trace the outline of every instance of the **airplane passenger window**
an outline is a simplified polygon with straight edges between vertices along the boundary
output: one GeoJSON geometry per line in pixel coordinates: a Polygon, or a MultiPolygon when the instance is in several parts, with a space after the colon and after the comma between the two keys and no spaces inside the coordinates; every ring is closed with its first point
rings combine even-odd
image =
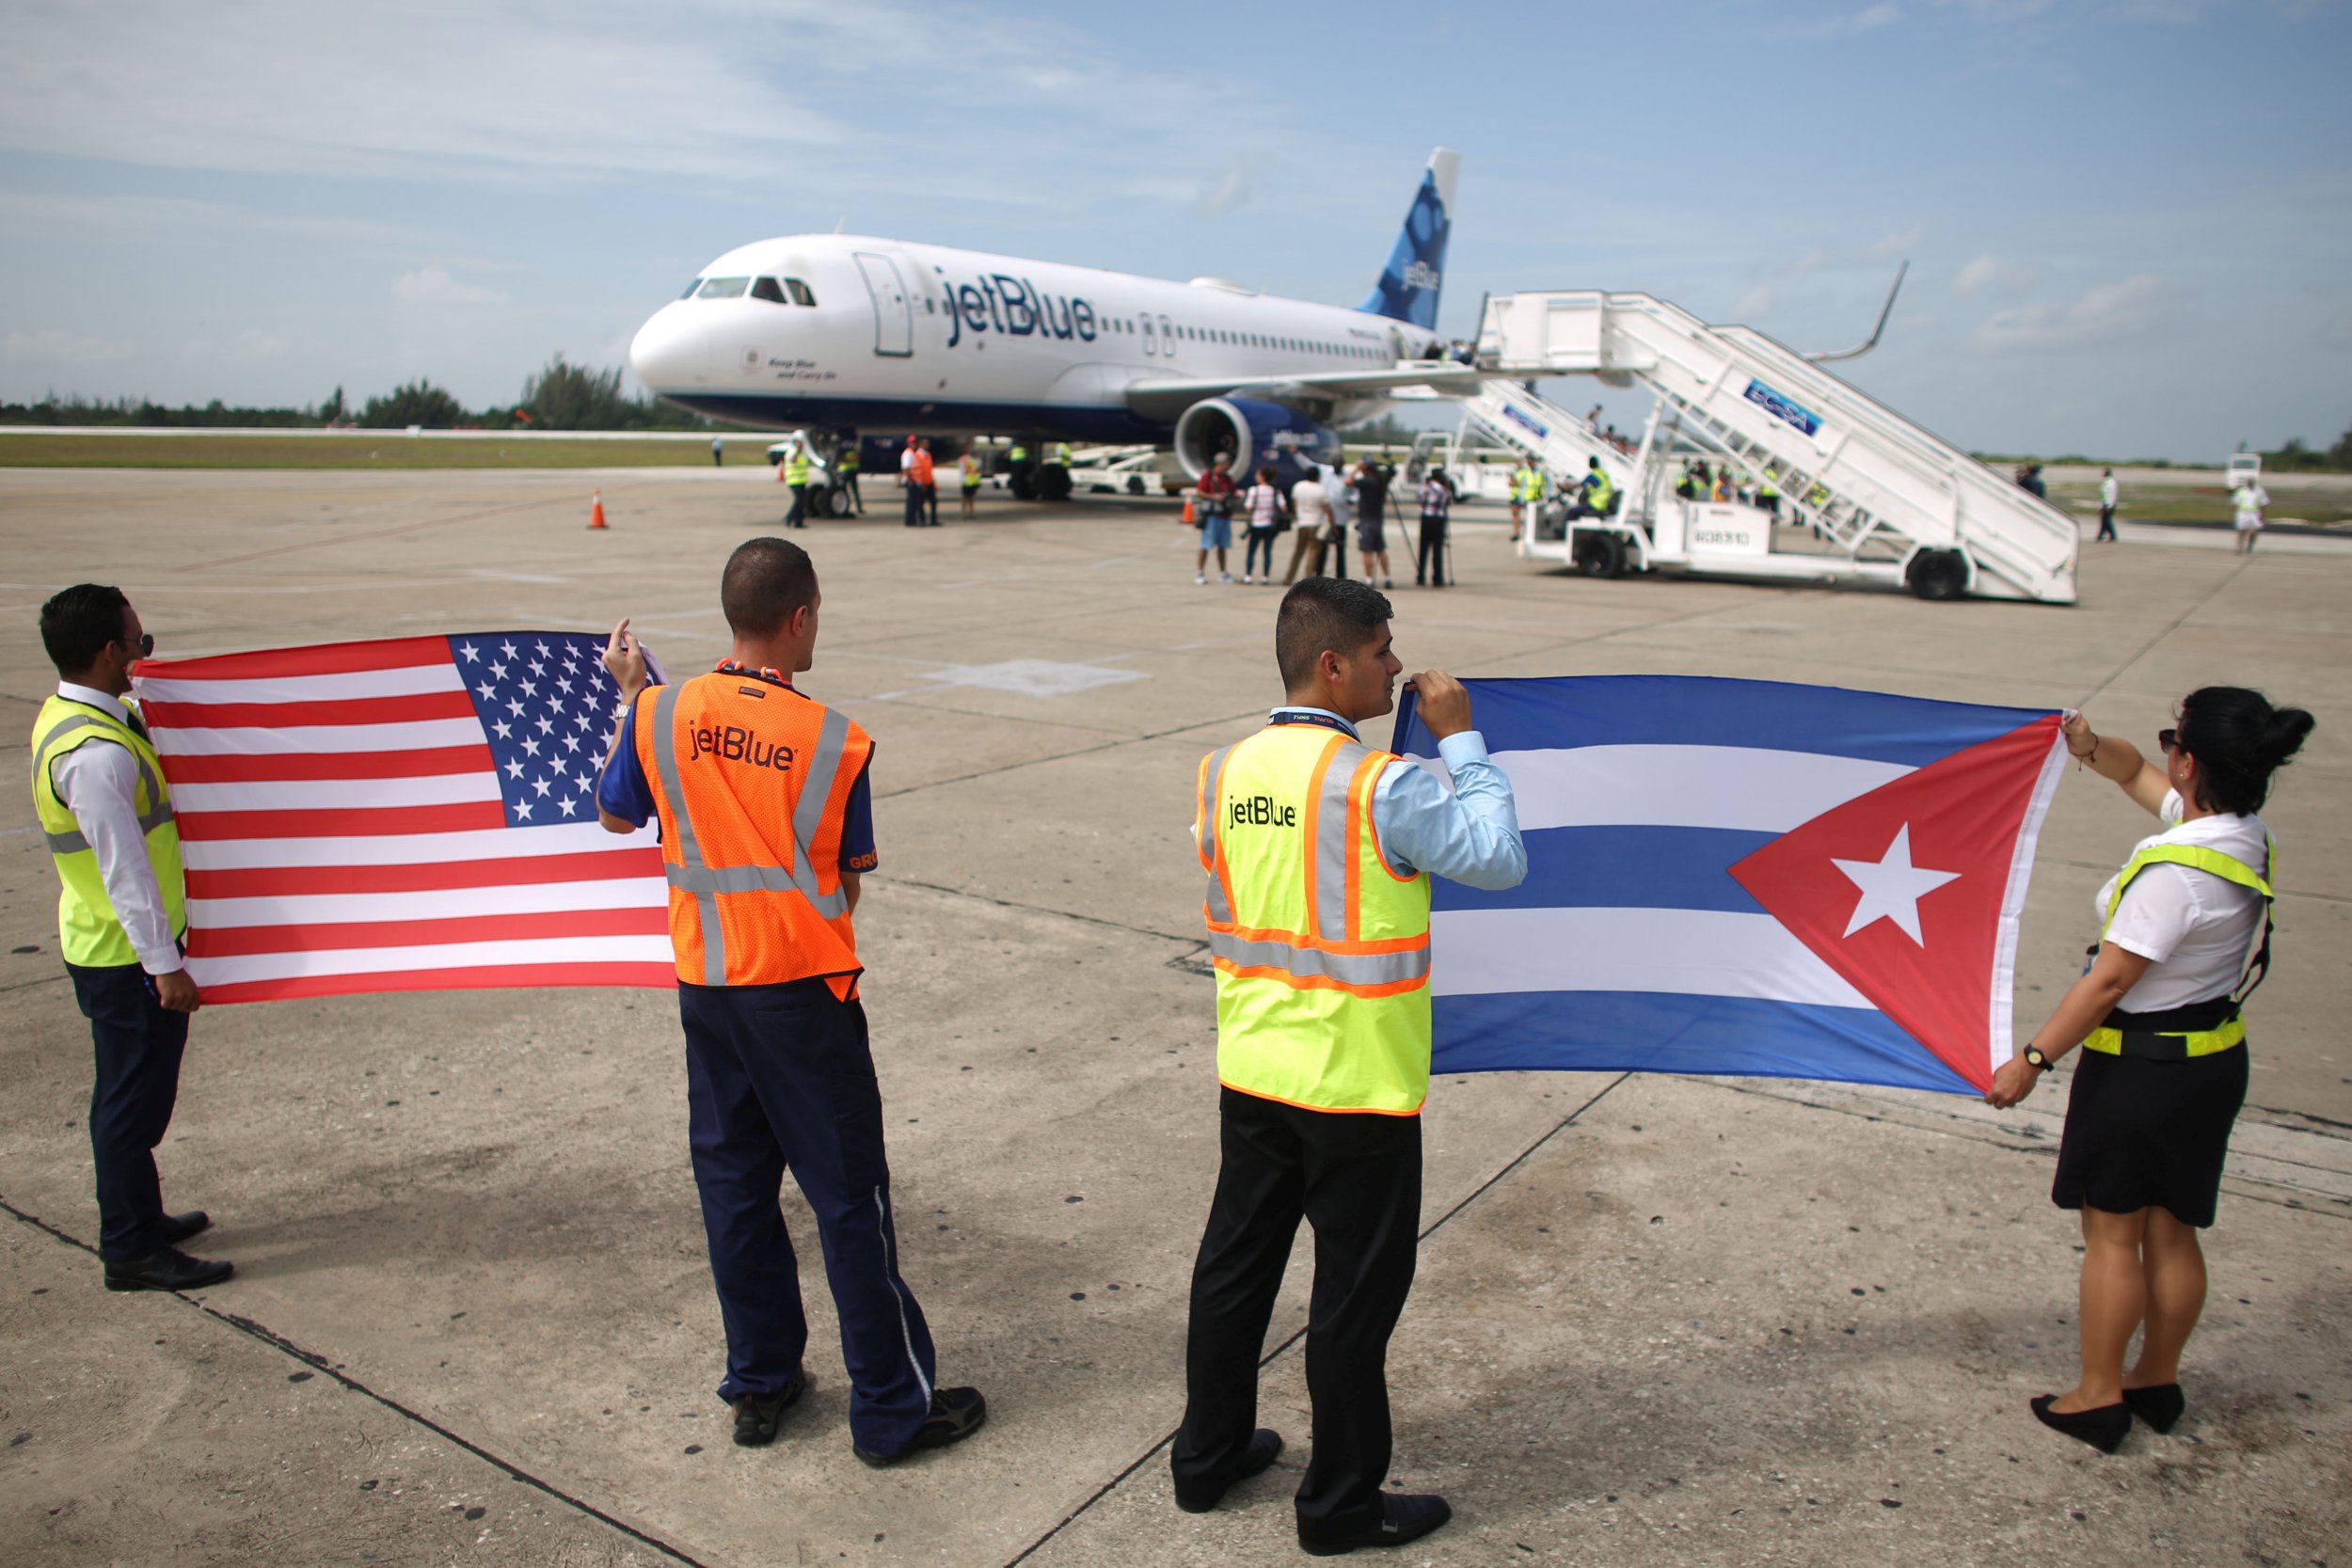
{"type": "Polygon", "coordinates": [[[747,292],[751,279],[747,277],[711,277],[704,280],[697,292],[697,297],[708,299],[740,297],[747,292]]]}
{"type": "Polygon", "coordinates": [[[787,303],[783,289],[775,278],[763,276],[755,279],[750,290],[752,297],[780,305],[787,303]]]}
{"type": "Polygon", "coordinates": [[[803,280],[796,277],[788,277],[784,280],[795,304],[813,308],[817,303],[809,287],[803,280]]]}

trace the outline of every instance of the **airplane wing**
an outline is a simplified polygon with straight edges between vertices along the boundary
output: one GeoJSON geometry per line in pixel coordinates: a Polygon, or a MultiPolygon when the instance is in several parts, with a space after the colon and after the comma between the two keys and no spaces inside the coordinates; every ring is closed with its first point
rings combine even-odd
{"type": "Polygon", "coordinates": [[[1398,388],[1419,387],[1456,393],[1471,392],[1486,376],[1474,368],[1449,361],[1403,362],[1388,369],[1358,371],[1317,371],[1296,374],[1241,378],[1139,380],[1128,386],[1125,399],[1133,410],[1151,419],[1172,419],[1201,398],[1236,394],[1283,403],[1313,398],[1335,399],[1367,396],[1398,388]]]}

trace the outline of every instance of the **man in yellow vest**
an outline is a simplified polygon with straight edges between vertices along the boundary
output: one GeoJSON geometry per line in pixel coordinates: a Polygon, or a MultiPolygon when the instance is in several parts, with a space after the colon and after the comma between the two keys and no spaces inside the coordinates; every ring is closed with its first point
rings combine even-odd
{"type": "Polygon", "coordinates": [[[1412,676],[1421,715],[1454,781],[1452,792],[1420,767],[1360,742],[1356,724],[1390,712],[1401,664],[1391,649],[1390,600],[1366,583],[1310,577],[1287,592],[1277,619],[1277,658],[1287,695],[1264,728],[1204,759],[1197,779],[1196,848],[1207,878],[1204,914],[1216,976],[1222,1165],[1191,1285],[1186,1410],[1171,1453],[1176,1502],[1188,1513],[1213,1509],[1232,1483],[1270,1466],[1283,1446],[1278,1433],[1255,1427],[1258,1366],[1272,1308],[1301,1217],[1315,1229],[1316,1265],[1305,1356],[1315,1442],[1295,1502],[1299,1544],[1315,1556],[1406,1543],[1440,1527],[1451,1514],[1443,1498],[1382,1493],[1392,1449],[1384,1355],[1413,1278],[1422,1181],[1421,1111],[1430,1072],[1429,917],[1433,874],[1490,890],[1516,886],[1527,870],[1509,780],[1489,759],[1460,683],[1437,671],[1412,676]]]}
{"type": "Polygon", "coordinates": [[[809,449],[804,437],[796,436],[784,463],[783,477],[791,492],[791,504],[783,524],[787,529],[804,529],[806,525],[807,494],[812,466],[809,449]]]}
{"type": "Polygon", "coordinates": [[[57,594],[40,610],[41,640],[61,679],[33,725],[31,781],[39,820],[60,877],[59,942],[80,1009],[90,1022],[96,1066],[89,1120],[100,1216],[99,1250],[108,1291],[189,1290],[219,1283],[233,1274],[231,1263],[192,1258],[177,1248],[210,1224],[202,1211],[165,1212],[153,1154],[170,1123],[189,1022],[201,998],[181,957],[186,924],[180,845],[167,784],[140,715],[127,703],[131,666],[153,648],[135,610],[118,588],[83,583],[57,594]]]}
{"type": "Polygon", "coordinates": [[[777,1201],[788,1167],[815,1213],[850,1377],[850,1430],[856,1457],[875,1467],[969,1436],[987,1417],[976,1388],[937,1386],[934,1345],[920,1308],[899,1273],[879,1091],[857,983],[861,972],[851,922],[862,874],[876,865],[866,770],[872,741],[843,715],[797,690],[792,676],[812,667],[820,601],[807,552],[782,539],[755,538],[735,550],[722,577],[722,608],[733,634],[733,653],[711,673],[675,685],[650,686],[646,658],[622,620],[603,657],[629,705],[597,784],[600,821],[619,833],[659,817],[686,1044],[691,1151],[728,1350],[719,1397],[734,1408],[734,1442],[761,1447],[808,1385],[802,1359],[808,1334],[793,1250],[777,1201]]]}

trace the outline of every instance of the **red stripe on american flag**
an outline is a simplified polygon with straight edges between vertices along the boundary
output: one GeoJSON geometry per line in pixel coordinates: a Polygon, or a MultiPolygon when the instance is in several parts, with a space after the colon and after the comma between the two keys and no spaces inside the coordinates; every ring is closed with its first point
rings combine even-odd
{"type": "Polygon", "coordinates": [[[215,984],[203,988],[202,998],[208,1005],[331,996],[352,993],[536,987],[624,987],[675,990],[676,971],[670,962],[604,963],[588,964],[506,965],[349,975],[322,975],[215,984]]]}
{"type": "Polygon", "coordinates": [[[141,705],[149,724],[171,727],[250,728],[408,722],[446,719],[473,719],[477,716],[471,699],[464,689],[395,696],[352,698],[280,704],[150,701],[141,705]]]}
{"type": "Polygon", "coordinates": [[[164,753],[162,758],[166,775],[170,784],[294,781],[397,779],[489,771],[494,762],[486,744],[388,752],[366,752],[346,753],[222,754],[164,753]]]}
{"type": "Polygon", "coordinates": [[[503,859],[381,865],[263,867],[213,870],[189,869],[186,876],[188,896],[194,899],[430,892],[474,888],[630,879],[662,875],[659,849],[634,845],[611,850],[503,859]]]}
{"type": "Polygon", "coordinates": [[[400,835],[493,829],[506,826],[502,805],[487,800],[434,805],[368,808],[186,812],[177,816],[180,837],[189,843],[233,840],[400,835]]]}
{"type": "Polygon", "coordinates": [[[157,673],[175,679],[286,678],[291,676],[346,673],[453,663],[447,640],[440,637],[418,637],[215,656],[185,660],[144,661],[133,673],[157,673]]]}
{"type": "Polygon", "coordinates": [[[659,908],[552,911],[423,920],[222,927],[192,931],[187,948],[189,958],[203,959],[287,952],[342,951],[509,940],[668,934],[667,911],[659,908]]]}

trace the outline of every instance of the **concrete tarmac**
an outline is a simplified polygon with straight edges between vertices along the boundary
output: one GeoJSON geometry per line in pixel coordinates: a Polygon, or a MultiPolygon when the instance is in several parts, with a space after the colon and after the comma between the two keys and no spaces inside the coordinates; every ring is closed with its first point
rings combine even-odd
{"type": "MultiPolygon", "coordinates": [[[[163,1169],[167,1201],[215,1214],[198,1251],[236,1260],[237,1278],[192,1298],[102,1291],[86,1127],[89,1042],[56,955],[53,873],[22,798],[0,851],[0,1562],[1122,1565],[1296,1561],[1288,1497],[1305,1459],[1304,1238],[1268,1341],[1261,1418],[1291,1440],[1279,1467],[1200,1517],[1172,1508],[1163,1446],[1180,1413],[1186,1278],[1216,1169],[1213,1015],[1186,829],[1194,765],[1274,702],[1273,589],[1192,585],[1192,537],[1156,499],[1025,508],[991,495],[977,523],[911,532],[879,483],[869,518],[812,525],[825,631],[807,686],[873,731],[881,856],[859,915],[908,1277],[931,1317],[945,1379],[985,1388],[993,1420],[964,1446],[876,1473],[849,1452],[844,1379],[805,1206],[785,1199],[807,1263],[813,1391],[769,1449],[736,1449],[715,1387],[723,1351],[685,1147],[680,1035],[669,997],[631,990],[487,991],[223,1006],[198,1015],[163,1169]]],[[[1419,1281],[1391,1350],[1398,1486],[1449,1495],[1456,1521],[1397,1558],[1413,1563],[2344,1562],[2352,1526],[2352,1056],[2342,1037],[2352,906],[2352,552],[2326,539],[2243,561],[2158,528],[2084,552],[2079,607],[1921,603],[1891,592],[1658,578],[1593,583],[1511,557],[1496,510],[1470,509],[1456,526],[1457,589],[1395,592],[1400,656],[1464,674],[1734,673],[2010,705],[2074,705],[2145,747],[2192,685],[2246,682],[2321,719],[2266,813],[2283,846],[2276,972],[2252,1007],[2254,1077],[2209,1249],[2212,1301],[2190,1354],[2188,1419],[2106,1458],[2034,1425],[2026,1400],[2074,1381],[2075,1227],[2046,1196],[2069,1072],[2008,1115],[1959,1098],[1796,1082],[1637,1075],[1483,1075],[1434,1086],[1419,1281]]],[[[715,582],[726,551],[781,516],[781,490],[757,470],[359,474],[0,473],[0,705],[20,738],[51,681],[33,620],[48,592],[84,578],[120,582],[172,655],[431,631],[605,627],[624,613],[677,672],[725,651],[715,582]],[[612,530],[584,532],[590,484],[601,484],[612,530]]],[[[2149,825],[2110,785],[2070,772],[2044,828],[2020,955],[2019,1027],[2039,1023],[2078,963],[2092,892],[2149,825]]]]}

